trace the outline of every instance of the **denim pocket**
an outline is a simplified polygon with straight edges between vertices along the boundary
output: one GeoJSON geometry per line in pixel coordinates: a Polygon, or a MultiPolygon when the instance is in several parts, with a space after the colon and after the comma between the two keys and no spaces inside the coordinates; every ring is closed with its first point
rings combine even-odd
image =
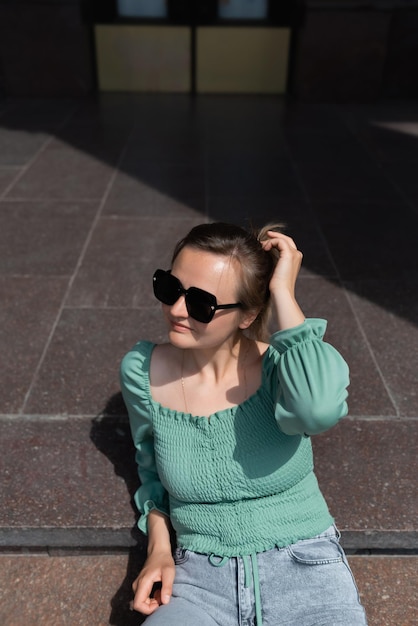
{"type": "Polygon", "coordinates": [[[286,548],[290,556],[295,562],[306,565],[322,565],[343,562],[343,557],[342,552],[337,540],[332,538],[321,538],[303,540],[291,545],[286,548]]]}
{"type": "Polygon", "coordinates": [[[174,552],[174,561],[176,565],[180,565],[187,562],[189,558],[190,553],[187,549],[183,548],[177,547],[174,552]]]}

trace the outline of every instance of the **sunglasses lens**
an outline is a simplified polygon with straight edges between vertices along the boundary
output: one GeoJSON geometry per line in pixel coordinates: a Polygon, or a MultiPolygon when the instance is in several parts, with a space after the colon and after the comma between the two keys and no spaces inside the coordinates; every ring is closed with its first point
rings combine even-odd
{"type": "Polygon", "coordinates": [[[190,316],[196,320],[205,323],[209,323],[212,319],[214,315],[216,304],[216,298],[207,292],[192,287],[188,292],[186,298],[186,306],[190,316]]]}
{"type": "Polygon", "coordinates": [[[169,273],[162,270],[157,270],[154,275],[153,280],[153,284],[154,294],[157,299],[165,304],[170,305],[174,304],[177,301],[181,294],[180,287],[178,280],[169,273]]]}

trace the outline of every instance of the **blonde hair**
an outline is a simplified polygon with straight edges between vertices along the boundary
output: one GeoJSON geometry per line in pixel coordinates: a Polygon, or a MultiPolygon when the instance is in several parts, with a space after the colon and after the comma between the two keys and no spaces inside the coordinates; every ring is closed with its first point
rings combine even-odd
{"type": "Polygon", "coordinates": [[[238,299],[245,311],[258,311],[257,317],[246,332],[252,339],[265,340],[268,336],[268,328],[271,309],[269,284],[280,254],[275,248],[266,252],[260,243],[267,238],[267,230],[282,231],[284,225],[271,223],[258,230],[248,231],[236,225],[220,222],[201,224],[195,227],[176,244],[172,259],[172,264],[178,255],[186,246],[224,256],[228,256],[237,262],[241,272],[241,280],[238,286],[238,299]]]}

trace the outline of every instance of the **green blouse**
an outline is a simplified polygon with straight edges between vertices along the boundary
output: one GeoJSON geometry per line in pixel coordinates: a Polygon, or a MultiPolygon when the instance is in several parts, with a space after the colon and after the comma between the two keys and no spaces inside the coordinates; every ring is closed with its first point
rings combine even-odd
{"type": "Polygon", "coordinates": [[[157,509],[169,515],[176,533],[178,546],[198,552],[226,556],[249,555],[319,534],[332,524],[333,520],[319,488],[314,474],[311,442],[309,436],[327,430],[347,413],[348,366],[339,353],[329,344],[323,341],[326,325],[325,320],[309,319],[300,325],[274,334],[263,357],[262,382],[258,390],[242,404],[216,412],[208,418],[172,410],[153,400],[150,387],[149,370],[154,344],[144,341],[138,342],[124,358],[121,365],[121,389],[128,410],[141,484],[134,498],[141,514],[138,525],[143,532],[147,533],[147,517],[150,510],[157,509]]]}

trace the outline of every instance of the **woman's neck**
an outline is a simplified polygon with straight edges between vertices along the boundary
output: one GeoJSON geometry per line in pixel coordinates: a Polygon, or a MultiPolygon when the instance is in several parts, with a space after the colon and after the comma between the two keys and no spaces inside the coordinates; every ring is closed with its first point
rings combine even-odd
{"type": "Polygon", "coordinates": [[[247,355],[253,342],[247,338],[241,333],[227,342],[220,347],[212,349],[192,349],[183,350],[182,359],[183,376],[185,371],[189,376],[199,374],[203,377],[216,383],[223,379],[227,374],[244,366],[244,362],[247,355]]]}

